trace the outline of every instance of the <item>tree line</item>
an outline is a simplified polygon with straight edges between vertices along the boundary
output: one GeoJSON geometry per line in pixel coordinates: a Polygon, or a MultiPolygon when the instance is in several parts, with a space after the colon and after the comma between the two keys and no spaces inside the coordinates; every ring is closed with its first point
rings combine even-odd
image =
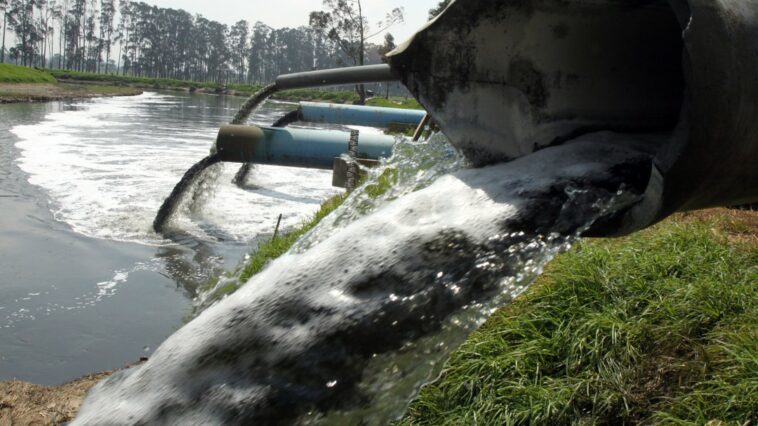
{"type": "MultiPolygon", "coordinates": [[[[0,62],[12,62],[20,65],[146,77],[233,83],[259,84],[272,81],[278,74],[359,64],[381,63],[383,54],[395,47],[392,36],[388,34],[383,43],[374,44],[367,21],[361,12],[360,0],[324,0],[325,11],[314,11],[308,26],[275,29],[261,22],[251,23],[241,20],[230,26],[181,10],[159,7],[136,1],[118,0],[0,0],[0,11],[3,15],[3,30],[0,62]]],[[[380,33],[402,19],[402,10],[395,8],[375,30],[380,33]]]]}

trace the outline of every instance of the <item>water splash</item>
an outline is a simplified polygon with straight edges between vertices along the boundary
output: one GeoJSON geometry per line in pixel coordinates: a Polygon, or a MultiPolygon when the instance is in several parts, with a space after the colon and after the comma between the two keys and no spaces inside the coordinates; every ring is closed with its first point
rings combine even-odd
{"type": "Polygon", "coordinates": [[[362,168],[362,172],[368,176],[364,184],[355,190],[334,213],[323,219],[321,224],[294,245],[293,251],[300,253],[329,237],[336,231],[365,216],[392,201],[429,186],[441,176],[458,171],[467,165],[465,158],[450,144],[444,135],[437,133],[427,141],[415,142],[398,136],[390,158],[382,159],[379,168],[362,168]],[[376,196],[371,193],[371,188],[389,175],[393,183],[386,191],[376,196]]]}
{"type": "MultiPolygon", "coordinates": [[[[214,167],[220,160],[212,150],[211,154],[192,166],[185,174],[166,199],[159,210],[153,223],[153,228],[156,233],[162,234],[166,225],[187,193],[191,190],[191,199],[190,210],[200,210],[207,200],[212,197],[215,184],[221,173],[220,167],[214,167]]],[[[264,87],[247,99],[235,115],[230,124],[236,125],[245,124],[250,116],[257,108],[277,91],[275,83],[264,87]]],[[[236,174],[233,181],[237,186],[242,186],[246,180],[252,168],[251,163],[246,163],[236,174]]]]}
{"type": "MultiPolygon", "coordinates": [[[[367,177],[362,185],[355,189],[336,211],[321,221],[321,225],[315,228],[296,243],[293,248],[293,252],[302,253],[310,247],[332,235],[335,231],[344,227],[358,219],[367,215],[384,205],[400,197],[425,187],[441,176],[459,170],[466,164],[465,160],[449,143],[443,135],[439,134],[424,142],[413,142],[406,138],[398,137],[391,156],[383,159],[378,167],[362,169],[367,177]],[[392,186],[377,196],[372,189],[389,174],[392,176],[392,186]]],[[[237,273],[219,277],[215,285],[201,290],[194,300],[197,314],[229,293],[231,289],[238,288],[245,283],[240,282],[237,276],[240,272],[238,267],[237,273]]]]}
{"type": "MultiPolygon", "coordinates": [[[[315,212],[322,201],[339,192],[331,186],[331,172],[264,165],[257,168],[255,183],[260,187],[240,189],[230,183],[239,165],[221,164],[215,166],[223,173],[211,191],[201,190],[193,204],[190,196],[180,204],[171,222],[172,241],[153,232],[152,225],[160,206],[189,167],[198,160],[208,155],[209,142],[218,131],[218,124],[226,121],[237,111],[238,99],[213,97],[206,95],[182,96],[166,94],[146,93],[135,97],[102,98],[75,103],[45,115],[44,119],[34,124],[15,125],[11,128],[19,154],[15,161],[31,184],[40,187],[49,198],[49,207],[55,220],[71,227],[74,232],[93,238],[165,247],[174,244],[174,230],[184,231],[195,240],[224,246],[250,244],[260,235],[271,231],[279,214],[284,213],[283,228],[295,226],[315,212]]],[[[270,101],[251,119],[258,123],[272,122],[293,105],[270,101]]]]}
{"type": "Polygon", "coordinates": [[[258,424],[385,424],[401,415],[422,384],[434,377],[451,352],[496,309],[523,291],[555,254],[565,249],[595,221],[633,203],[644,185],[629,178],[650,170],[650,157],[629,143],[597,143],[587,136],[584,141],[547,149],[510,163],[474,170],[463,170],[440,177],[430,185],[392,201],[343,226],[326,223],[306,250],[282,256],[230,297],[213,306],[165,341],[146,364],[117,374],[97,385],[89,394],[74,424],[190,423],[195,424],[253,423],[258,424]]]}
{"type": "Polygon", "coordinates": [[[235,115],[230,124],[237,125],[245,124],[250,116],[258,107],[275,93],[278,89],[275,83],[265,86],[257,92],[248,98],[235,115]]]}
{"type": "Polygon", "coordinates": [[[162,204],[153,223],[153,228],[156,233],[163,233],[169,220],[176,210],[188,189],[194,184],[199,183],[202,187],[208,183],[197,181],[206,177],[202,175],[210,167],[220,162],[220,158],[215,154],[211,154],[192,166],[184,175],[180,181],[174,188],[171,193],[162,204]]]}

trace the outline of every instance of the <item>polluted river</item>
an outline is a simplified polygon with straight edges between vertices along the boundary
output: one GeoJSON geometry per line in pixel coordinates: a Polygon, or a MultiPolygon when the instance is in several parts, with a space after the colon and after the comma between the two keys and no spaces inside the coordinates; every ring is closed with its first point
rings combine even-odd
{"type": "MultiPolygon", "coordinates": [[[[233,269],[261,238],[271,237],[281,213],[283,230],[310,217],[324,199],[339,192],[331,186],[331,173],[315,170],[260,166],[250,178],[258,186],[240,189],[230,183],[238,167],[226,166],[214,192],[200,210],[182,212],[174,218],[173,228],[184,232],[174,242],[152,232],[152,223],[158,208],[187,168],[207,154],[220,124],[227,122],[245,99],[219,96],[146,93],[140,96],[57,103],[0,105],[0,271],[0,380],[18,379],[43,384],[58,384],[86,373],[117,368],[151,354],[157,345],[183,324],[192,313],[197,288],[223,271],[233,269]]],[[[268,124],[276,120],[290,105],[270,101],[251,121],[268,124]]]]}
{"type": "MultiPolygon", "coordinates": [[[[216,179],[203,180],[169,221],[168,239],[152,231],[152,222],[161,203],[187,169],[207,154],[219,124],[227,122],[241,102],[233,99],[148,93],[140,97],[38,107],[38,120],[21,119],[4,131],[3,159],[12,172],[3,180],[4,201],[26,229],[5,229],[4,252],[21,272],[1,289],[13,302],[3,306],[3,347],[2,375],[41,382],[59,382],[85,372],[117,367],[144,355],[150,359],[142,365],[114,374],[91,390],[74,424],[385,424],[399,417],[422,385],[437,376],[451,352],[498,308],[519,295],[541,273],[545,265],[591,227],[638,201],[650,175],[652,150],[666,135],[636,135],[632,138],[608,132],[591,133],[507,163],[472,169],[440,133],[421,143],[398,139],[394,152],[342,205],[282,256],[228,297],[198,309],[198,286],[239,264],[260,238],[269,238],[280,213],[286,228],[305,220],[333,193],[330,172],[255,166],[242,189],[231,183],[240,165],[224,163],[216,179]],[[396,184],[379,196],[368,187],[382,172],[396,177],[396,184]]],[[[253,116],[251,122],[272,123],[292,106],[270,102],[253,116]]]]}

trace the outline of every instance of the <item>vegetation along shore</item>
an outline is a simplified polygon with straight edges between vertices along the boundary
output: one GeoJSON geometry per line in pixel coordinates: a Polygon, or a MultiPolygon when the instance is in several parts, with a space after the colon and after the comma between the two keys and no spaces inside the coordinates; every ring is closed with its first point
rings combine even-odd
{"type": "MultiPolygon", "coordinates": [[[[125,96],[141,94],[143,90],[170,90],[194,93],[204,93],[237,96],[249,96],[259,90],[262,86],[243,84],[224,84],[171,79],[138,77],[51,69],[39,69],[0,63],[0,103],[33,102],[42,102],[68,99],[110,96],[125,96]]],[[[359,99],[358,94],[351,90],[338,91],[334,90],[304,89],[280,92],[273,99],[296,102],[301,101],[315,101],[337,103],[354,103],[359,99]]],[[[378,96],[367,99],[366,104],[370,106],[416,109],[422,108],[413,97],[384,97],[378,96]]]]}
{"type": "Polygon", "coordinates": [[[67,82],[59,81],[47,71],[7,64],[0,64],[0,103],[39,102],[55,101],[68,99],[87,98],[109,96],[126,96],[142,94],[142,90],[136,87],[120,86],[105,84],[85,84],[74,82],[67,82]]]}

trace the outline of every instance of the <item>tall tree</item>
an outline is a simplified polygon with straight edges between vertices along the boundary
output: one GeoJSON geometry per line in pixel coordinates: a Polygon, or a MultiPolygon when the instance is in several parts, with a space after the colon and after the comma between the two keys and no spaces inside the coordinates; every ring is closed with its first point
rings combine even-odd
{"type": "Polygon", "coordinates": [[[3,23],[2,46],[0,49],[0,64],[5,62],[5,43],[6,31],[8,23],[10,4],[10,0],[0,0],[0,9],[3,15],[3,23]]]}
{"type": "MultiPolygon", "coordinates": [[[[373,33],[369,33],[369,25],[363,13],[361,0],[323,0],[323,4],[326,10],[311,12],[309,22],[311,27],[317,32],[323,34],[337,45],[352,62],[352,65],[364,65],[366,52],[366,41],[380,34],[393,25],[404,20],[402,8],[396,8],[387,14],[385,19],[378,24],[378,29],[373,33]]],[[[364,85],[359,85],[355,87],[359,97],[359,104],[365,104],[366,94],[364,85]]]]}
{"type": "Polygon", "coordinates": [[[438,15],[443,12],[452,1],[453,0],[441,0],[438,4],[438,5],[433,8],[429,10],[429,19],[433,19],[434,18],[438,15]]]}
{"type": "Polygon", "coordinates": [[[69,0],[61,0],[59,12],[56,17],[58,21],[59,27],[59,47],[58,68],[64,68],[65,58],[64,43],[66,40],[66,30],[69,6],[69,0]]]}
{"type": "Polygon", "coordinates": [[[233,65],[237,72],[236,72],[237,82],[244,82],[246,71],[246,62],[248,46],[249,30],[249,26],[248,22],[244,20],[240,20],[231,27],[229,34],[230,43],[229,48],[232,55],[232,59],[233,65]]]}
{"type": "Polygon", "coordinates": [[[21,58],[22,65],[29,66],[33,65],[38,49],[41,36],[39,32],[39,27],[36,25],[34,12],[36,7],[41,0],[11,0],[11,12],[15,18],[13,23],[13,27],[17,42],[16,51],[16,56],[21,58]]]}
{"type": "Polygon", "coordinates": [[[99,25],[100,35],[100,44],[99,51],[105,51],[105,72],[107,75],[109,65],[112,41],[114,30],[114,24],[116,9],[116,5],[115,0],[101,0],[100,9],[99,25]]]}

